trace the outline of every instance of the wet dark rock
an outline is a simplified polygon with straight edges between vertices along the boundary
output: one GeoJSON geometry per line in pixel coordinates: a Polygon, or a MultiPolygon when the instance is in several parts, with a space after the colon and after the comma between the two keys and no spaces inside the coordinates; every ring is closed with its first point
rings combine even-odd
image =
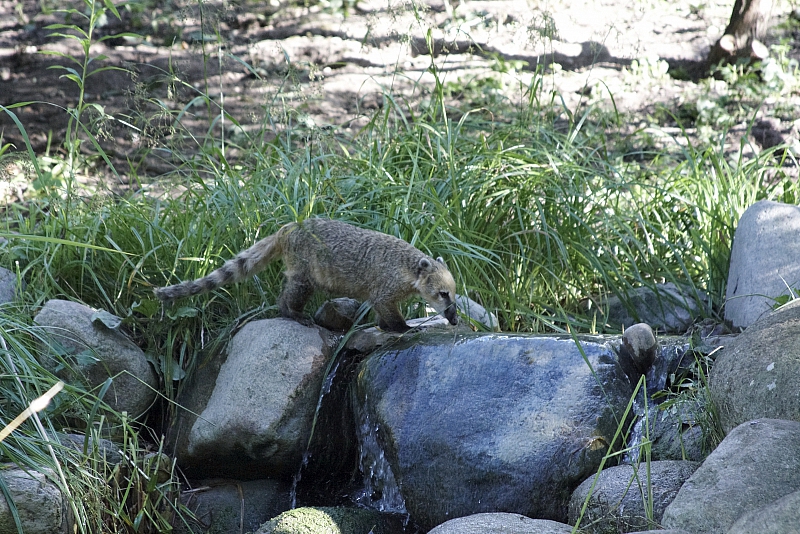
{"type": "Polygon", "coordinates": [[[407,324],[416,330],[400,334],[402,333],[386,331],[376,327],[372,327],[354,332],[345,342],[345,348],[366,355],[376,350],[382,346],[394,343],[399,340],[405,340],[409,339],[419,332],[435,330],[444,333],[448,333],[455,338],[459,334],[470,333],[471,331],[467,326],[460,322],[457,326],[453,327],[443,316],[438,316],[406,320],[407,324]]]}
{"type": "Polygon", "coordinates": [[[703,461],[711,451],[712,437],[707,429],[711,428],[713,424],[708,407],[698,398],[691,399],[676,399],[658,407],[652,406],[648,413],[650,425],[647,434],[651,442],[651,459],[656,460],[682,460],[703,461]]]}
{"type": "Polygon", "coordinates": [[[431,528],[451,518],[483,512],[507,511],[540,518],[566,522],[568,500],[574,488],[594,471],[609,449],[631,394],[630,384],[607,341],[600,338],[581,338],[581,345],[585,358],[572,338],[555,336],[489,335],[470,334],[457,336],[430,333],[402,340],[375,353],[362,363],[357,382],[358,398],[373,420],[412,519],[423,529],[431,528]]]}

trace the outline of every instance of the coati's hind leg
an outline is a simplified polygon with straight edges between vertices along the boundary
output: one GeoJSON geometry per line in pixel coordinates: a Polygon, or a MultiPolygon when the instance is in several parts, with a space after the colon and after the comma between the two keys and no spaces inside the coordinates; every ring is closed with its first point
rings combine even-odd
{"type": "Polygon", "coordinates": [[[301,276],[292,276],[287,273],[286,282],[278,300],[278,305],[280,313],[282,317],[291,319],[306,326],[310,326],[314,323],[309,316],[304,313],[304,307],[314,292],[314,285],[308,280],[301,276]]]}
{"type": "Polygon", "coordinates": [[[383,330],[402,333],[412,329],[406,322],[397,305],[385,305],[373,304],[373,308],[377,315],[379,320],[379,327],[383,330]]]}

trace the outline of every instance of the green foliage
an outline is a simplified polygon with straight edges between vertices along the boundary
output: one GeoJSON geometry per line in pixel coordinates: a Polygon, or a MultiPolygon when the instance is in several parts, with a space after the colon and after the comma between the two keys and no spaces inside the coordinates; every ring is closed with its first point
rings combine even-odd
{"type": "MultiPolygon", "coordinates": [[[[79,95],[75,107],[65,110],[69,116],[65,145],[68,154],[67,165],[74,178],[74,166],[79,155],[81,142],[86,138],[98,149],[97,137],[101,134],[103,122],[111,119],[100,104],[86,102],[85,97],[86,84],[91,77],[104,71],[113,70],[126,71],[122,67],[111,65],[97,66],[108,58],[104,54],[92,55],[91,48],[94,43],[130,34],[108,35],[97,38],[94,31],[111,14],[119,19],[120,15],[112,0],[106,0],[102,3],[97,0],[83,0],[85,11],[74,8],[63,9],[54,11],[63,14],[66,23],[51,24],[45,28],[53,31],[50,37],[59,37],[74,41],[80,45],[84,57],[76,58],[67,53],[55,50],[44,50],[40,53],[56,56],[66,61],[67,65],[55,65],[51,67],[65,72],[60,76],[76,84],[79,90],[79,95]]],[[[109,160],[103,152],[105,162],[114,170],[109,160]]],[[[71,186],[73,180],[66,180],[66,186],[71,186]]]]}
{"type": "MultiPolygon", "coordinates": [[[[151,455],[145,456],[144,448],[132,423],[113,411],[100,400],[111,383],[107,382],[94,396],[78,387],[68,385],[47,406],[41,416],[34,414],[0,444],[2,462],[45,473],[50,481],[56,484],[66,498],[78,532],[83,533],[169,532],[172,518],[185,513],[178,502],[178,485],[172,472],[174,467],[166,457],[159,457],[160,464],[154,467],[151,455]],[[101,437],[110,433],[120,438],[121,460],[112,463],[108,456],[112,453],[101,446],[101,437]],[[84,434],[80,441],[70,440],[63,429],[74,429],[84,434]]],[[[7,422],[25,410],[33,399],[40,396],[58,380],[40,364],[36,356],[48,341],[39,328],[29,323],[30,319],[9,305],[0,306],[0,408],[0,419],[7,422]]]]}

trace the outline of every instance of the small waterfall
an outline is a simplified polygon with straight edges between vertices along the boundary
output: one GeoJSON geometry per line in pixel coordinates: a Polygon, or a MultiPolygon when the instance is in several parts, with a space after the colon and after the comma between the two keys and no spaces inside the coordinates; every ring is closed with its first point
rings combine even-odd
{"type": "Polygon", "coordinates": [[[363,488],[355,492],[352,497],[353,501],[360,505],[383,512],[401,514],[407,516],[405,503],[392,471],[378,440],[377,425],[372,422],[365,407],[366,402],[357,407],[356,422],[357,434],[359,445],[359,464],[363,479],[363,488]]]}
{"type": "Polygon", "coordinates": [[[621,464],[636,465],[643,460],[642,455],[642,446],[644,439],[644,426],[647,422],[643,410],[641,410],[640,404],[637,399],[634,406],[637,419],[628,438],[627,445],[628,450],[624,454],[621,460],[621,464]]]}
{"type": "Polygon", "coordinates": [[[307,449],[303,454],[301,464],[297,472],[294,476],[292,480],[292,485],[290,491],[290,509],[295,509],[297,506],[297,490],[298,484],[302,478],[302,473],[304,469],[308,464],[310,457],[310,453],[307,449]]]}
{"type": "Polygon", "coordinates": [[[312,425],[312,430],[305,450],[302,456],[302,460],[297,472],[293,478],[290,493],[290,501],[291,509],[296,508],[297,500],[297,491],[298,485],[302,478],[303,470],[308,466],[311,455],[310,447],[324,397],[330,392],[341,361],[337,359],[328,372],[324,379],[316,407],[312,425]]]}

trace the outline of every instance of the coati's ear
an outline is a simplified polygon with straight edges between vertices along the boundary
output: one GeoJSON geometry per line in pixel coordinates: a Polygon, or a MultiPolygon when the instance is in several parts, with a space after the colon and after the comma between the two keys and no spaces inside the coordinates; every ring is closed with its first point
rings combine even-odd
{"type": "Polygon", "coordinates": [[[428,258],[424,257],[419,260],[418,265],[418,273],[421,273],[430,270],[430,269],[432,265],[428,258]]]}
{"type": "Polygon", "coordinates": [[[440,263],[446,268],[447,268],[447,266],[445,262],[441,256],[440,256],[436,258],[436,261],[440,263]]]}

